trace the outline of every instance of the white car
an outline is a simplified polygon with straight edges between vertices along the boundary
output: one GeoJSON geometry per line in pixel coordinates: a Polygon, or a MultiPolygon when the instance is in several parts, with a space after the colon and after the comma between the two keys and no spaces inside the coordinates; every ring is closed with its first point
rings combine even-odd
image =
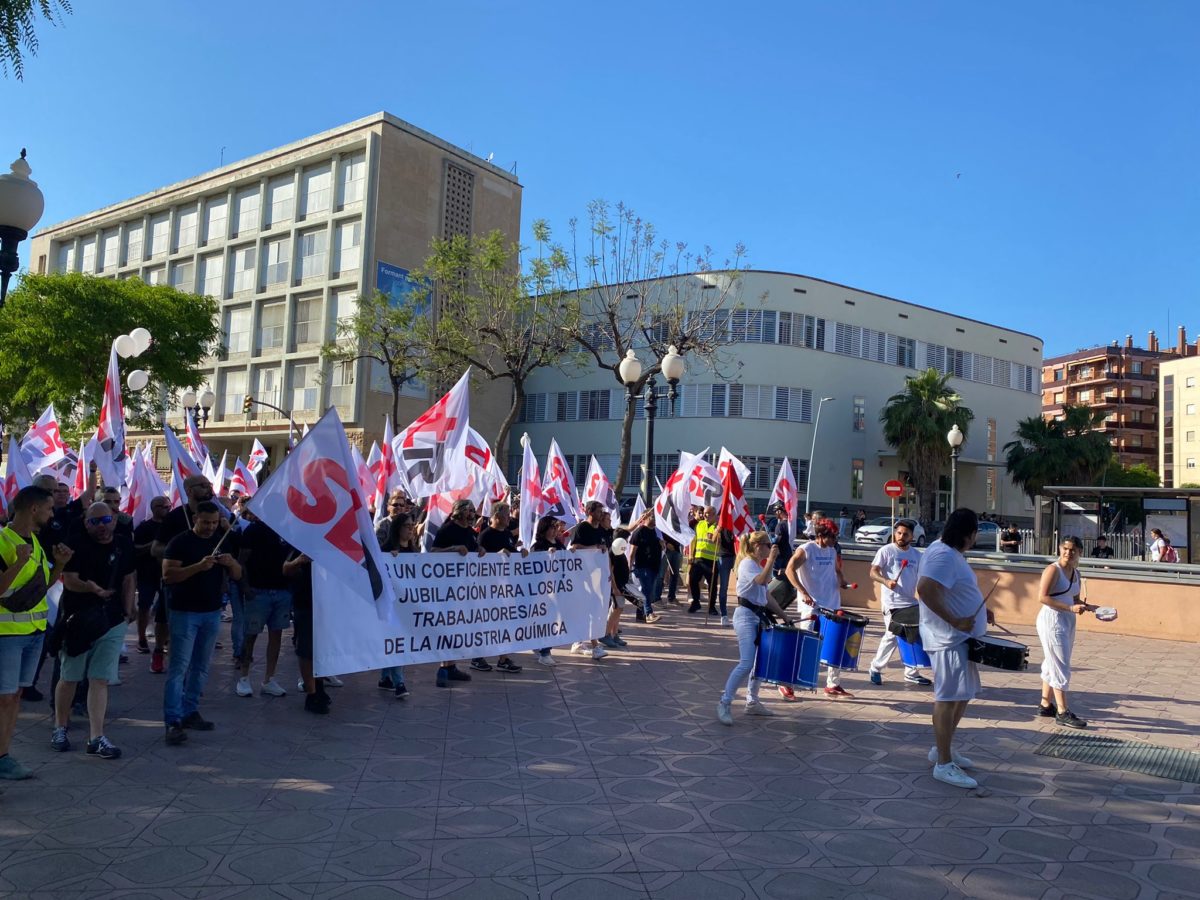
{"type": "MultiPolygon", "coordinates": [[[[893,519],[889,516],[873,518],[855,532],[854,539],[857,543],[876,544],[882,545],[890,540],[893,527],[893,519]]],[[[923,547],[927,544],[924,528],[915,520],[900,517],[895,519],[895,523],[903,523],[909,525],[913,532],[913,541],[916,546],[923,547]]]]}

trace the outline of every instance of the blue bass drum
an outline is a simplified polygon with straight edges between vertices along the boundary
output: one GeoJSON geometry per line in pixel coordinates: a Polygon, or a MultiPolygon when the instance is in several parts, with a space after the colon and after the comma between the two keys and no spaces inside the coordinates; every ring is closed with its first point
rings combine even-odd
{"type": "Polygon", "coordinates": [[[830,667],[851,671],[857,671],[858,657],[864,632],[870,621],[867,617],[842,610],[835,611],[821,610],[820,630],[822,638],[821,645],[820,662],[830,667]]]}
{"type": "Polygon", "coordinates": [[[819,679],[820,636],[810,631],[786,626],[776,626],[760,632],[754,671],[754,677],[771,683],[815,688],[819,679]]]}

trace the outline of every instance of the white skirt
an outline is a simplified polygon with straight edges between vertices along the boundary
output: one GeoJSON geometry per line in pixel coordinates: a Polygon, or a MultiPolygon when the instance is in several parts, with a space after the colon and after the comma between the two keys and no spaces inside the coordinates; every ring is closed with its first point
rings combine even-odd
{"type": "Polygon", "coordinates": [[[1071,669],[1071,657],[1075,635],[1077,615],[1073,613],[1060,612],[1043,605],[1036,620],[1036,627],[1042,647],[1044,657],[1041,668],[1041,679],[1052,688],[1066,690],[1069,684],[1071,669]]]}

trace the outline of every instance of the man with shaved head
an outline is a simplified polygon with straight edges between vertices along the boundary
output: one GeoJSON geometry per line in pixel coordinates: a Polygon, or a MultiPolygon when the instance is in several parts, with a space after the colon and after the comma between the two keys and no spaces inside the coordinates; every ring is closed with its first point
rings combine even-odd
{"type": "Polygon", "coordinates": [[[63,571],[64,588],[59,614],[65,620],[65,638],[60,653],[61,675],[55,690],[55,723],[51,743],[52,749],[62,752],[71,749],[68,734],[72,697],[77,683],[86,678],[88,682],[87,703],[89,726],[88,754],[107,759],[118,759],[122,752],[104,734],[109,682],[116,681],[120,653],[126,625],[134,619],[135,560],[130,544],[114,538],[117,514],[107,503],[95,502],[87,508],[84,519],[85,535],[72,546],[74,552],[63,571]],[[95,634],[95,640],[74,643],[73,632],[95,634]]]}

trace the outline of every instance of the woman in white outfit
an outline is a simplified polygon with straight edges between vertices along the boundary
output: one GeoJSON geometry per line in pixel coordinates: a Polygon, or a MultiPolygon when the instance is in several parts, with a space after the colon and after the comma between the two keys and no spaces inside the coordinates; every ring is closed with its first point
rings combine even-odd
{"type": "Polygon", "coordinates": [[[1066,695],[1071,673],[1071,659],[1076,627],[1076,618],[1090,608],[1081,598],[1081,580],[1077,568],[1082,546],[1077,537],[1066,537],[1061,542],[1059,559],[1045,568],[1040,581],[1040,601],[1042,605],[1035,623],[1043,651],[1041,700],[1038,711],[1039,716],[1054,717],[1059,726],[1083,729],[1088,724],[1070,711],[1066,695]]]}
{"type": "Polygon", "coordinates": [[[733,725],[731,708],[739,683],[747,679],[745,714],[769,716],[774,714],[758,699],[760,681],[752,676],[760,616],[755,610],[764,610],[785,621],[786,617],[774,599],[769,596],[766,586],[772,577],[772,567],[778,552],[766,532],[760,531],[745,537],[735,567],[738,604],[731,621],[739,644],[739,660],[730,673],[723,693],[717,705],[717,720],[726,725],[733,725]]]}

